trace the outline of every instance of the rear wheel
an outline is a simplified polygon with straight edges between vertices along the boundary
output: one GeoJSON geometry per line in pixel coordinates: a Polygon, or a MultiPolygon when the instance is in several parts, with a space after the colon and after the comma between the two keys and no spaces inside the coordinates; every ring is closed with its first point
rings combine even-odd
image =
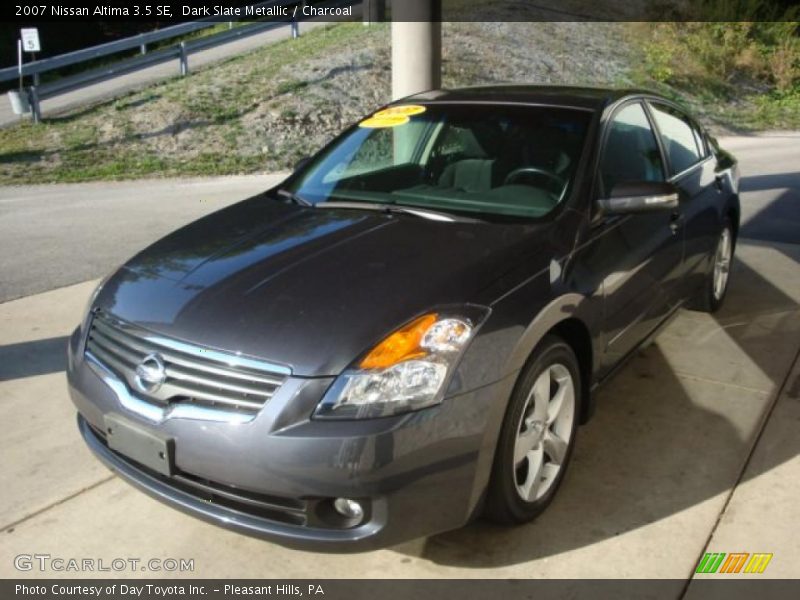
{"type": "Polygon", "coordinates": [[[733,229],[730,219],[726,218],[719,236],[713,259],[713,263],[703,287],[699,292],[697,297],[690,303],[690,308],[705,312],[715,313],[722,306],[727,292],[733,258],[734,246],[734,238],[733,229]]]}
{"type": "Polygon", "coordinates": [[[534,353],[523,372],[511,398],[499,439],[487,501],[486,515],[493,520],[503,523],[522,523],[533,519],[550,504],[562,480],[572,452],[578,421],[578,404],[581,392],[578,362],[570,346],[558,337],[548,335],[534,353]]]}

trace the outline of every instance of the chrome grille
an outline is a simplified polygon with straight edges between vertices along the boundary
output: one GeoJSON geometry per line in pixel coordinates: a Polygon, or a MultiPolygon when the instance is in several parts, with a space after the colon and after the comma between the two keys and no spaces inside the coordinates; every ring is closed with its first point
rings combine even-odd
{"type": "Polygon", "coordinates": [[[120,377],[137,396],[163,406],[176,403],[190,403],[213,408],[255,414],[275,393],[290,373],[288,368],[231,354],[206,349],[155,334],[99,311],[93,318],[86,346],[86,352],[120,377]],[[156,353],[163,361],[166,377],[158,389],[147,391],[136,384],[136,369],[145,358],[156,353]]]}

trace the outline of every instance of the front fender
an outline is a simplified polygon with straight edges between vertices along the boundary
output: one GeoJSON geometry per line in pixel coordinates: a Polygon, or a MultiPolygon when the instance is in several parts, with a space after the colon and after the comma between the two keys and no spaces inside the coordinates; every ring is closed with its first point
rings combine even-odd
{"type": "MultiPolygon", "coordinates": [[[[567,293],[552,300],[538,311],[536,315],[524,330],[517,343],[510,354],[505,370],[508,374],[521,370],[536,347],[547,334],[553,330],[561,323],[571,319],[581,322],[589,332],[593,331],[597,319],[594,313],[600,305],[595,306],[591,298],[577,293],[567,293]]],[[[597,364],[598,357],[596,345],[592,340],[592,364],[597,364]]]]}

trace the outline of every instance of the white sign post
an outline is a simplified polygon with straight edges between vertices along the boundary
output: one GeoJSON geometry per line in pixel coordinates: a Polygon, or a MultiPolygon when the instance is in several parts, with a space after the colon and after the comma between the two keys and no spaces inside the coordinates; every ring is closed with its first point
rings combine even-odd
{"type": "Polygon", "coordinates": [[[18,65],[19,85],[20,93],[22,92],[23,84],[23,76],[22,71],[23,59],[22,44],[22,40],[18,40],[17,44],[18,54],[18,65]]]}
{"type": "MultiPolygon", "coordinates": [[[[23,82],[22,66],[23,62],[23,51],[32,54],[32,58],[35,62],[36,57],[36,53],[41,51],[41,47],[38,28],[20,28],[20,38],[18,42],[18,64],[20,84],[20,90],[22,90],[23,82]]],[[[34,85],[38,85],[38,74],[34,74],[34,85]]]]}
{"type": "MultiPolygon", "coordinates": [[[[29,100],[24,91],[23,62],[23,52],[31,53],[33,61],[36,59],[36,53],[41,51],[41,47],[38,28],[20,28],[20,37],[17,42],[18,56],[19,92],[11,91],[8,93],[15,113],[21,116],[31,111],[29,100]]],[[[31,90],[31,96],[35,98],[35,88],[38,84],[38,74],[34,74],[34,86],[31,90]]],[[[35,122],[39,121],[38,104],[33,109],[33,117],[35,122]]]]}

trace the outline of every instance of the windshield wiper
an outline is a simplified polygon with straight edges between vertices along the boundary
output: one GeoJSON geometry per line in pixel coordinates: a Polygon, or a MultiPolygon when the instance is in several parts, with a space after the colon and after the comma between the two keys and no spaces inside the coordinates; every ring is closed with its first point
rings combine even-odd
{"type": "Polygon", "coordinates": [[[316,204],[314,208],[331,208],[365,210],[370,210],[383,212],[391,214],[407,214],[429,220],[441,222],[477,222],[478,220],[448,213],[436,211],[421,207],[384,203],[376,203],[356,201],[329,201],[316,204]]]}
{"type": "Polygon", "coordinates": [[[297,205],[302,206],[309,207],[313,206],[311,202],[308,201],[296,194],[288,190],[282,189],[278,189],[276,194],[282,197],[287,199],[297,205]]]}

